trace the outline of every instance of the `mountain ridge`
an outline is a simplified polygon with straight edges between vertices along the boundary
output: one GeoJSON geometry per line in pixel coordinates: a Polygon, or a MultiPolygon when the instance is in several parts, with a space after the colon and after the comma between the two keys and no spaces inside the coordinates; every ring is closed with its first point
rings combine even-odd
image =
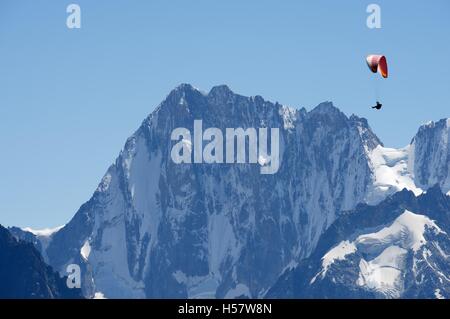
{"type": "MultiPolygon", "coordinates": [[[[87,297],[101,291],[106,297],[157,297],[194,298],[198,296],[229,298],[241,296],[262,297],[278,279],[281,272],[289,265],[309,256],[314,250],[322,235],[341,213],[354,208],[360,203],[369,202],[376,205],[405,186],[412,187],[419,193],[433,186],[437,179],[445,191],[447,184],[448,143],[439,148],[421,151],[430,139],[439,140],[447,131],[439,126],[440,130],[435,132],[433,126],[424,129],[423,137],[415,140],[414,148],[421,152],[423,158],[434,157],[433,165],[442,173],[436,176],[424,173],[420,188],[414,182],[414,169],[409,164],[412,151],[396,152],[384,147],[365,119],[352,114],[349,118],[330,102],[322,103],[312,110],[296,109],[267,101],[260,96],[248,97],[236,94],[224,85],[214,87],[206,94],[188,84],[182,84],[172,91],[144,121],[126,143],[115,163],[111,165],[90,200],[83,204],[70,222],[52,236],[44,252],[55,269],[63,269],[69,263],[79,263],[85,276],[83,291],[87,297]],[[280,131],[280,170],[274,176],[260,176],[257,164],[177,165],[170,160],[170,132],[177,127],[192,129],[194,119],[202,119],[205,127],[278,127],[280,131]],[[80,252],[88,245],[91,251],[87,257],[80,252]]],[[[427,161],[422,159],[413,166],[427,172],[427,161]]]]}

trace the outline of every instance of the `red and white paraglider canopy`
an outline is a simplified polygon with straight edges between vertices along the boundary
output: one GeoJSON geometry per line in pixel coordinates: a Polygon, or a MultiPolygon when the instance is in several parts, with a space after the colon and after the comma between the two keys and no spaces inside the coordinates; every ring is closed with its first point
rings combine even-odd
{"type": "Polygon", "coordinates": [[[384,77],[382,78],[387,78],[388,76],[388,70],[386,58],[384,55],[368,55],[366,59],[367,64],[373,73],[379,73],[384,77]]]}

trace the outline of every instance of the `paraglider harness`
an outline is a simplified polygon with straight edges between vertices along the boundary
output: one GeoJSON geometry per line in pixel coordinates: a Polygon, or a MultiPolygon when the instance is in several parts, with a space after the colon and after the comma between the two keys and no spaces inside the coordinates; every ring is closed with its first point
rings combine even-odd
{"type": "Polygon", "coordinates": [[[381,109],[382,105],[382,104],[378,102],[380,101],[377,101],[375,106],[372,106],[372,108],[379,110],[381,109]]]}

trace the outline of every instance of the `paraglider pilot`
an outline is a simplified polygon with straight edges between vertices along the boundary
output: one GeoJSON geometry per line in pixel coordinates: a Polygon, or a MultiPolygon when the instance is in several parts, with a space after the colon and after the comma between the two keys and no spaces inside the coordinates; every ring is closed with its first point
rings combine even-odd
{"type": "Polygon", "coordinates": [[[377,101],[375,106],[373,106],[371,107],[378,110],[381,109],[382,105],[383,104],[379,103],[379,101],[377,101]]]}

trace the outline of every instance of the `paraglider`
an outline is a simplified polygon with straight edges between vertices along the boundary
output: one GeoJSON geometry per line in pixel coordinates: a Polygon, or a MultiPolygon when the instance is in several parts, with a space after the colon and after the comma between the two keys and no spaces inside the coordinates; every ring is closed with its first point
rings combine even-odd
{"type": "MultiPolygon", "coordinates": [[[[378,73],[384,78],[388,78],[388,69],[386,57],[383,55],[369,55],[366,57],[366,61],[369,68],[373,73],[378,73]]],[[[381,103],[377,101],[375,106],[371,107],[374,109],[380,110],[382,106],[382,104],[381,103]]]]}
{"type": "Polygon", "coordinates": [[[388,70],[386,57],[383,55],[368,55],[366,59],[367,64],[370,69],[373,73],[377,73],[377,72],[381,74],[383,78],[387,78],[388,76],[388,70]]]}

